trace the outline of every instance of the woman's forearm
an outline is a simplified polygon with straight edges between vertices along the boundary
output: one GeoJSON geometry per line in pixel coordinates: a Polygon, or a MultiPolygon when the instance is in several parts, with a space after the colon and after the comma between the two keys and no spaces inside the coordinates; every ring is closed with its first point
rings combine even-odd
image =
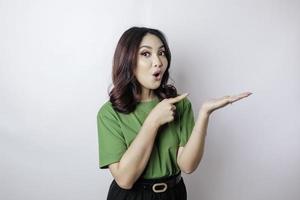
{"type": "Polygon", "coordinates": [[[181,170],[186,173],[192,173],[198,166],[201,160],[204,151],[205,139],[209,120],[209,116],[208,112],[200,111],[191,135],[188,141],[184,147],[181,153],[178,157],[178,161],[177,162],[181,170]]]}
{"type": "Polygon", "coordinates": [[[119,162],[117,176],[117,181],[119,181],[124,188],[130,189],[135,182],[140,176],[144,170],[147,164],[151,154],[156,135],[157,135],[157,131],[159,127],[151,118],[146,118],[138,134],[124,154],[119,162]]]}

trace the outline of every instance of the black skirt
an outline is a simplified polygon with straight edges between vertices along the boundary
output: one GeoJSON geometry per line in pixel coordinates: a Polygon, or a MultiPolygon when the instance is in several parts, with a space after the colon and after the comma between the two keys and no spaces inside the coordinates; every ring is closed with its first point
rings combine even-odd
{"type": "MultiPolygon", "coordinates": [[[[137,183],[139,182],[143,182],[144,179],[135,183],[131,189],[126,189],[122,188],[117,184],[115,180],[113,180],[110,186],[107,198],[107,200],[186,200],[187,198],[187,192],[183,178],[181,177],[178,183],[169,188],[162,192],[162,190],[158,192],[153,191],[152,187],[146,187],[140,184],[137,183]]],[[[172,176],[172,177],[157,179],[151,179],[151,182],[159,183],[173,178],[176,176],[172,176]]],[[[162,188],[156,187],[160,190],[162,188]]],[[[146,182],[150,182],[147,179],[146,182]]]]}

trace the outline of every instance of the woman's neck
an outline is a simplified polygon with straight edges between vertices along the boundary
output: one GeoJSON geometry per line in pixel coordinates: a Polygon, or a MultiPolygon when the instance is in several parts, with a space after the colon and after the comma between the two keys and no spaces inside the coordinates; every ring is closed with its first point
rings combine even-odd
{"type": "Polygon", "coordinates": [[[144,102],[145,102],[153,100],[157,98],[158,97],[154,94],[153,90],[151,90],[147,89],[143,90],[141,96],[141,100],[139,101],[144,102]]]}

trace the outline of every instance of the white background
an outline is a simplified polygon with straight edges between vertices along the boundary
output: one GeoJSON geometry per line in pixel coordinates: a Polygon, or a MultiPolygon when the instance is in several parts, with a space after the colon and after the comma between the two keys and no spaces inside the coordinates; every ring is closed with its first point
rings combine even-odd
{"type": "Polygon", "coordinates": [[[206,100],[247,91],[253,92],[252,96],[214,112],[210,119],[204,157],[197,170],[191,175],[184,175],[189,199],[222,200],[280,200],[284,199],[295,200],[300,199],[300,125],[299,121],[300,105],[300,71],[299,67],[300,37],[300,2],[295,0],[238,0],[152,1],[134,0],[126,1],[58,0],[44,1],[0,0],[0,180],[0,199],[7,200],[28,199],[32,200],[49,199],[94,200],[105,199],[112,177],[108,170],[100,170],[98,166],[98,151],[96,117],[99,108],[108,98],[107,90],[111,82],[111,66],[113,54],[118,40],[122,33],[131,26],[144,26],[161,29],[166,35],[173,55],[170,75],[179,93],[189,92],[196,118],[201,104],[206,100]]]}

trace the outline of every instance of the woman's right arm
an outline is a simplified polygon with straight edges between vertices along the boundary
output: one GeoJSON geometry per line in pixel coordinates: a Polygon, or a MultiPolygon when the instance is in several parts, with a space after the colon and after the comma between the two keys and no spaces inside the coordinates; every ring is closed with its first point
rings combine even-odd
{"type": "Polygon", "coordinates": [[[145,169],[150,157],[157,132],[160,126],[166,123],[174,120],[174,111],[177,107],[173,104],[185,98],[189,94],[185,93],[185,94],[178,96],[174,98],[164,99],[154,107],[145,120],[139,132],[136,137],[125,152],[119,162],[115,163],[109,165],[109,168],[115,180],[119,186],[125,189],[130,189],[145,169]]]}
{"type": "Polygon", "coordinates": [[[129,147],[123,155],[120,161],[109,165],[109,168],[115,180],[119,186],[125,189],[130,189],[143,172],[147,164],[151,154],[156,135],[157,135],[157,131],[159,127],[156,122],[152,119],[154,118],[147,117],[142,126],[139,132],[136,137],[130,145],[129,147]]]}

